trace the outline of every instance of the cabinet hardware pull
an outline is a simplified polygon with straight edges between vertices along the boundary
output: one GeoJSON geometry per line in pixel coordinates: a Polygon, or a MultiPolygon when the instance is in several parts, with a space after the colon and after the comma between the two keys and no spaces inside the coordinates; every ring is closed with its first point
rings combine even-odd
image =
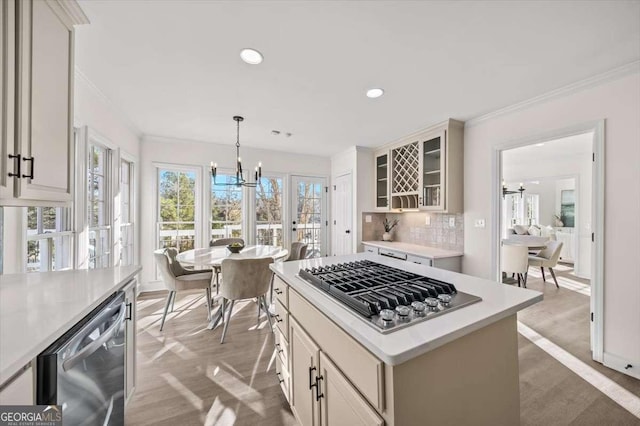
{"type": "Polygon", "coordinates": [[[280,288],[276,288],[275,287],[274,292],[279,295],[282,294],[282,290],[278,289],[280,288]]]}
{"type": "Polygon", "coordinates": [[[283,383],[284,381],[284,379],[281,379],[280,373],[278,372],[276,373],[279,383],[283,383]]]}
{"type": "Polygon", "coordinates": [[[10,177],[15,177],[20,178],[21,176],[21,155],[19,154],[14,155],[10,154],[8,156],[9,158],[14,160],[14,173],[9,172],[8,175],[10,177]]]}
{"type": "Polygon", "coordinates": [[[127,313],[125,317],[125,320],[132,320],[132,303],[127,303],[129,304],[126,304],[127,309],[127,313]]]}
{"type": "Polygon", "coordinates": [[[324,395],[325,394],[321,393],[319,381],[323,380],[323,376],[317,376],[316,378],[316,382],[314,385],[316,388],[316,401],[319,401],[324,395]]]}
{"type": "Polygon", "coordinates": [[[275,317],[277,322],[281,322],[284,320],[280,319],[280,318],[278,314],[276,314],[275,317]]]}
{"type": "Polygon", "coordinates": [[[35,164],[34,157],[32,156],[30,157],[23,157],[22,161],[30,161],[31,163],[30,172],[27,176],[27,174],[22,174],[22,178],[28,178],[32,180],[34,179],[34,162],[35,164]]]}
{"type": "Polygon", "coordinates": [[[313,379],[312,378],[313,371],[316,370],[316,367],[309,367],[309,389],[312,389],[315,385],[316,384],[312,384],[313,379]]]}
{"type": "Polygon", "coordinates": [[[279,353],[283,353],[284,351],[285,350],[281,349],[281,345],[278,343],[274,346],[276,346],[277,350],[279,353]]]}

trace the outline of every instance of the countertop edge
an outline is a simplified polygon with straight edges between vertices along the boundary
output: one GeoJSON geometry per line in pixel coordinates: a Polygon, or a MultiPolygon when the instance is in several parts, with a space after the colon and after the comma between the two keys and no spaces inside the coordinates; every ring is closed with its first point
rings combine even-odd
{"type": "Polygon", "coordinates": [[[464,256],[464,253],[453,250],[451,250],[435,247],[423,246],[426,251],[430,249],[434,250],[450,252],[446,254],[426,254],[420,251],[422,246],[416,245],[416,244],[396,242],[398,244],[409,245],[416,246],[416,250],[410,249],[408,250],[398,247],[389,246],[395,242],[375,241],[362,241],[362,245],[370,245],[379,248],[395,250],[408,254],[429,259],[440,259],[445,258],[460,257],[464,256]]]}
{"type": "Polygon", "coordinates": [[[56,332],[52,334],[46,339],[39,342],[33,346],[14,362],[4,368],[0,373],[0,386],[10,379],[21,369],[30,362],[65,333],[105,300],[114,292],[121,288],[129,282],[143,269],[139,265],[133,272],[127,275],[117,284],[113,286],[110,290],[106,291],[92,303],[75,315],[66,323],[60,326],[56,332]]]}

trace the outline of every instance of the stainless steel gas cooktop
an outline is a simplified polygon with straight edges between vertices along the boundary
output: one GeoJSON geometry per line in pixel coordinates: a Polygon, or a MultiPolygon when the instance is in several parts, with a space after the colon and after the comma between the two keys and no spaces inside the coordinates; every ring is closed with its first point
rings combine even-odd
{"type": "Polygon", "coordinates": [[[355,311],[368,323],[383,333],[394,331],[409,325],[451,312],[482,300],[480,297],[457,291],[453,284],[409,272],[367,260],[356,261],[299,270],[299,276],[355,311]]]}

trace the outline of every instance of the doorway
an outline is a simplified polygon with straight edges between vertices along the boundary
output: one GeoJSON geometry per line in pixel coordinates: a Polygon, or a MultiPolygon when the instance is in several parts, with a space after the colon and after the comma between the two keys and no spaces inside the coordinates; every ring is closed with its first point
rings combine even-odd
{"type": "MultiPolygon", "coordinates": [[[[537,317],[534,328],[554,334],[562,328],[570,338],[566,344],[583,348],[595,361],[602,362],[603,352],[603,277],[603,210],[603,156],[604,122],[598,122],[539,137],[500,146],[496,150],[496,163],[493,232],[496,275],[502,280],[502,272],[509,268],[501,257],[503,244],[521,244],[527,247],[528,254],[527,287],[544,292],[544,300],[519,316],[523,323],[537,317]],[[552,258],[542,267],[538,258],[552,258]],[[542,330],[544,320],[548,320],[547,330],[542,330]]],[[[508,273],[503,282],[517,284],[508,273]]]]}
{"type": "Polygon", "coordinates": [[[325,178],[321,177],[297,176],[292,176],[292,188],[291,237],[291,242],[302,242],[307,244],[307,258],[326,256],[328,252],[327,241],[327,230],[328,226],[327,211],[327,195],[328,189],[325,178]]]}
{"type": "Polygon", "coordinates": [[[352,174],[348,173],[337,177],[333,188],[334,191],[333,216],[334,247],[332,249],[334,256],[344,255],[353,253],[353,234],[352,230],[353,226],[352,205],[352,174]]]}

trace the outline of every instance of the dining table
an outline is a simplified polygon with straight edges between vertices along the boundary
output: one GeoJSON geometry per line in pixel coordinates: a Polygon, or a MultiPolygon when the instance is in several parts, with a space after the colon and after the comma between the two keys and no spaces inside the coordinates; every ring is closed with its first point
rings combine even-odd
{"type": "MultiPolygon", "coordinates": [[[[221,267],[222,261],[226,259],[255,259],[272,257],[274,261],[281,260],[287,257],[289,253],[288,250],[278,246],[264,245],[247,245],[238,253],[233,253],[224,246],[218,246],[188,250],[177,255],[176,259],[181,263],[201,268],[206,267],[221,267]]],[[[215,328],[219,321],[222,315],[222,303],[217,312],[211,319],[207,328],[211,330],[215,328]]]]}
{"type": "Polygon", "coordinates": [[[528,235],[510,235],[509,237],[502,240],[502,243],[506,245],[524,245],[528,247],[529,251],[536,251],[545,249],[547,246],[548,238],[528,235]]]}

